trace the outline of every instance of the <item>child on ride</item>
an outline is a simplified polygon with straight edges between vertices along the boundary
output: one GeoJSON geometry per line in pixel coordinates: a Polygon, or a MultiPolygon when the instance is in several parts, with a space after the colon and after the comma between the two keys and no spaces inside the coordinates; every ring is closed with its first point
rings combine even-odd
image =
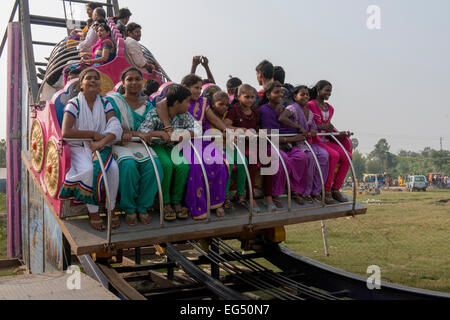
{"type": "MultiPolygon", "coordinates": [[[[190,166],[187,161],[180,152],[174,153],[172,150],[174,146],[169,135],[165,130],[165,126],[162,120],[158,116],[156,108],[152,108],[147,114],[138,131],[146,134],[152,131],[157,131],[163,141],[159,142],[154,142],[152,146],[160,161],[163,169],[164,177],[162,185],[164,208],[164,220],[187,219],[189,210],[181,205],[187,180],[190,170],[190,166]]],[[[201,128],[199,125],[188,111],[190,106],[191,92],[182,86],[178,85],[173,85],[168,88],[166,100],[167,110],[167,117],[171,126],[176,133],[181,133],[185,134],[189,133],[190,137],[201,135],[201,128]]],[[[181,142],[183,137],[179,137],[181,142]]]]}
{"type": "MultiPolygon", "coordinates": [[[[202,150],[198,150],[203,156],[203,162],[210,186],[211,209],[215,209],[217,217],[223,217],[225,214],[223,207],[225,200],[225,187],[228,180],[228,168],[226,164],[226,159],[222,148],[219,148],[215,142],[207,141],[202,141],[202,150]],[[211,162],[206,156],[210,156],[215,160],[211,162]],[[209,155],[206,155],[205,149],[209,149],[209,155]]],[[[204,132],[210,130],[212,126],[222,133],[225,131],[226,127],[222,120],[214,114],[206,97],[201,97],[202,79],[194,74],[189,74],[183,78],[182,83],[192,93],[189,111],[193,116],[201,125],[204,132]]],[[[204,180],[201,168],[194,159],[195,159],[193,152],[191,158],[191,170],[187,184],[187,189],[185,199],[186,204],[190,210],[194,219],[199,220],[207,218],[206,187],[205,189],[204,180]]]]}
{"type": "MultiPolygon", "coordinates": [[[[244,201],[246,182],[246,173],[244,165],[237,161],[237,153],[235,150],[234,154],[226,154],[228,160],[229,166],[229,178],[227,181],[225,192],[226,199],[224,205],[224,209],[234,209],[229,195],[229,191],[231,183],[231,174],[233,169],[233,165],[236,164],[237,168],[236,183],[236,196],[244,201]]],[[[212,109],[216,116],[217,116],[224,121],[228,113],[229,108],[228,105],[229,101],[229,97],[227,93],[222,91],[214,93],[212,100],[213,102],[212,109]]],[[[227,128],[232,129],[238,129],[228,124],[227,128]]],[[[225,143],[224,145],[224,151],[227,151],[225,143]]]]}
{"type": "MultiPolygon", "coordinates": [[[[239,87],[237,96],[238,102],[231,107],[225,120],[225,125],[245,129],[251,129],[259,131],[260,117],[258,109],[254,105],[256,97],[255,94],[255,89],[251,86],[247,84],[244,84],[239,87]]],[[[263,178],[263,190],[266,202],[269,208],[274,208],[274,205],[272,197],[272,176],[265,175],[263,178]]],[[[248,165],[252,187],[254,190],[255,183],[255,179],[258,168],[257,163],[252,163],[248,165]]],[[[245,149],[246,162],[251,153],[258,155],[258,150],[250,150],[249,145],[247,143],[245,149]]],[[[247,205],[243,195],[239,195],[238,203],[242,206],[246,207],[247,205]]],[[[254,199],[252,204],[254,213],[257,213],[261,211],[254,199]]],[[[238,158],[234,154],[233,159],[238,158]]],[[[253,190],[253,195],[255,194],[253,190]]]]}
{"type": "MultiPolygon", "coordinates": [[[[328,139],[324,138],[319,145],[325,149],[329,155],[329,173],[325,184],[325,188],[327,203],[333,203],[333,199],[339,202],[345,202],[347,201],[339,191],[344,181],[349,168],[350,164],[344,150],[337,145],[332,138],[328,139]],[[339,163],[339,168],[335,176],[335,169],[339,163]]],[[[321,80],[311,89],[310,94],[311,101],[307,104],[307,108],[314,114],[314,119],[320,132],[338,132],[331,122],[334,112],[334,108],[329,104],[325,102],[330,98],[332,91],[332,87],[331,83],[325,80],[321,80]]],[[[347,132],[340,132],[339,138],[351,160],[352,145],[347,132]]]]}
{"type": "MultiPolygon", "coordinates": [[[[75,200],[87,204],[91,226],[96,230],[101,231],[105,230],[105,226],[99,214],[99,203],[104,196],[103,178],[96,152],[98,150],[105,166],[110,194],[110,202],[107,201],[106,207],[114,211],[119,182],[119,171],[118,166],[112,155],[111,142],[121,138],[123,132],[120,123],[116,117],[113,107],[99,95],[101,85],[100,74],[96,69],[86,69],[80,74],[79,87],[80,92],[77,97],[69,101],[64,110],[64,116],[62,126],[62,138],[67,139],[92,139],[92,142],[70,142],[71,159],[71,165],[59,194],[59,200],[75,200]]],[[[114,216],[112,220],[112,229],[120,226],[119,216],[114,216]]]]}
{"type": "MultiPolygon", "coordinates": [[[[309,162],[306,153],[294,144],[306,140],[306,132],[302,129],[300,133],[292,137],[280,137],[279,140],[280,143],[279,150],[288,170],[291,187],[293,191],[292,195],[295,201],[300,205],[304,205],[303,195],[305,190],[304,185],[304,181],[306,177],[309,162]]],[[[278,120],[280,115],[284,108],[281,105],[284,94],[282,84],[276,80],[267,84],[264,91],[264,95],[259,109],[262,129],[269,129],[270,133],[285,133],[286,131],[278,120]]],[[[278,197],[285,192],[286,178],[285,170],[280,162],[278,171],[274,177],[273,196],[278,197]]]]}
{"type": "MultiPolygon", "coordinates": [[[[294,104],[288,106],[279,117],[279,121],[287,127],[295,128],[295,132],[300,132],[309,136],[309,143],[317,157],[324,181],[327,179],[328,171],[328,154],[324,148],[320,147],[317,143],[321,142],[317,135],[318,130],[314,120],[314,115],[305,107],[309,101],[309,91],[307,86],[296,86],[293,91],[294,104]]],[[[321,202],[321,198],[319,194],[322,186],[319,169],[316,164],[311,152],[304,142],[300,142],[296,145],[305,152],[308,158],[308,166],[306,171],[306,175],[302,182],[302,186],[304,189],[303,198],[309,203],[316,201],[321,202]]]]}

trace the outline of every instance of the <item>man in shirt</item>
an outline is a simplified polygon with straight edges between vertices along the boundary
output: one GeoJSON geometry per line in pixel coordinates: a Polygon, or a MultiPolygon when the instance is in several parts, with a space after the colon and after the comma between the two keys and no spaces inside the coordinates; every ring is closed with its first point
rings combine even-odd
{"type": "Polygon", "coordinates": [[[100,7],[99,7],[94,10],[94,12],[92,18],[94,20],[94,24],[90,27],[86,36],[85,40],[82,41],[77,48],[80,52],[89,52],[92,56],[92,48],[95,44],[97,42],[98,38],[96,31],[98,25],[99,25],[99,21],[97,20],[102,20],[104,21],[100,21],[100,23],[106,24],[106,13],[104,9],[100,7]]]}
{"type": "Polygon", "coordinates": [[[155,65],[148,59],[144,55],[141,47],[139,43],[141,39],[141,25],[134,23],[129,23],[127,26],[127,37],[124,42],[125,46],[125,55],[128,61],[131,65],[140,69],[143,73],[151,72],[155,69],[155,65]]]}
{"type": "Polygon", "coordinates": [[[256,68],[256,72],[257,76],[258,84],[264,88],[258,92],[259,97],[261,100],[264,94],[264,89],[267,84],[272,81],[273,81],[274,75],[274,68],[273,64],[266,60],[263,60],[256,68]]]}

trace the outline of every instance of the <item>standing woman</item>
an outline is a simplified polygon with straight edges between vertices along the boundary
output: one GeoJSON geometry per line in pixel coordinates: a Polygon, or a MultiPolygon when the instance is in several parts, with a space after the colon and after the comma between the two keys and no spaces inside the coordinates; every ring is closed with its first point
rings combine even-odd
{"type": "MultiPolygon", "coordinates": [[[[327,204],[334,202],[333,199],[339,202],[345,202],[347,201],[339,191],[345,179],[347,173],[350,167],[350,164],[344,151],[334,140],[325,138],[320,145],[329,153],[329,166],[328,177],[325,184],[325,196],[327,204]],[[335,175],[335,169],[339,163],[339,169],[335,175]]],[[[307,108],[314,114],[314,119],[320,132],[338,132],[331,122],[334,112],[334,108],[326,102],[330,98],[332,91],[332,87],[331,83],[325,80],[321,80],[311,89],[310,94],[311,101],[307,104],[307,108]]],[[[352,145],[347,132],[340,132],[339,139],[343,145],[350,157],[352,157],[352,145]]]]}
{"type": "MultiPolygon", "coordinates": [[[[99,71],[93,69],[86,69],[80,75],[79,86],[80,92],[77,97],[69,101],[65,108],[62,126],[62,135],[64,139],[92,139],[92,142],[70,142],[71,160],[71,167],[65,178],[59,197],[63,200],[74,200],[83,202],[87,204],[91,226],[96,230],[101,231],[105,230],[105,226],[99,214],[99,203],[104,195],[103,178],[101,169],[95,151],[100,151],[101,157],[105,166],[110,193],[110,202],[107,201],[106,206],[109,210],[114,210],[119,183],[119,172],[117,164],[112,155],[111,142],[121,138],[123,132],[112,106],[99,95],[101,83],[99,71]]],[[[112,227],[117,229],[120,225],[119,216],[114,216],[112,220],[112,227]]]]}
{"type": "MultiPolygon", "coordinates": [[[[145,147],[140,142],[131,142],[132,137],[139,137],[150,142],[152,136],[158,137],[158,132],[152,132],[145,134],[137,131],[152,106],[149,101],[144,99],[141,95],[143,84],[143,77],[141,71],[133,67],[127,69],[122,73],[121,78],[125,94],[115,93],[106,98],[112,105],[123,129],[122,141],[129,141],[113,147],[113,154],[119,166],[120,172],[120,209],[126,213],[126,223],[132,226],[136,226],[138,216],[141,223],[145,225],[151,225],[151,216],[147,213],[147,209],[153,206],[154,200],[158,190],[156,175],[154,167],[145,147]]],[[[158,170],[160,181],[163,181],[163,171],[159,160],[153,150],[149,148],[155,160],[158,170]]]]}

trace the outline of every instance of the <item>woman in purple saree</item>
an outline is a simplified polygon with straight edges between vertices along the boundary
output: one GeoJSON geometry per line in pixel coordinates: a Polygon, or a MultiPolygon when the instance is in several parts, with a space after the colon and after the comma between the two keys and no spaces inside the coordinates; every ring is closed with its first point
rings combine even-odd
{"type": "MultiPolygon", "coordinates": [[[[209,183],[210,197],[210,209],[215,210],[215,215],[221,218],[225,216],[223,205],[225,201],[226,186],[229,176],[229,172],[228,163],[223,152],[223,148],[222,141],[211,141],[195,140],[194,145],[197,151],[200,156],[206,172],[206,176],[209,183]]],[[[190,171],[187,182],[184,200],[186,206],[189,210],[194,220],[202,220],[208,218],[208,210],[205,181],[202,168],[199,160],[192,148],[182,149],[184,156],[190,165],[190,171]]],[[[189,111],[193,116],[202,126],[203,133],[208,135],[212,124],[215,129],[214,135],[221,135],[225,131],[226,127],[222,120],[216,116],[210,107],[206,98],[201,97],[202,79],[191,73],[183,79],[181,84],[190,90],[192,94],[192,98],[189,111]]],[[[167,112],[166,101],[164,100],[157,104],[157,112],[169,132],[173,132],[167,117],[167,112]]]]}
{"type": "MultiPolygon", "coordinates": [[[[221,142],[217,143],[213,141],[198,141],[194,144],[198,154],[202,155],[202,159],[208,180],[209,184],[211,209],[215,210],[217,217],[223,217],[225,213],[223,206],[226,198],[225,194],[226,186],[229,176],[228,166],[221,142]]],[[[207,203],[205,182],[201,166],[194,152],[191,151],[190,160],[188,154],[183,154],[190,161],[191,167],[186,187],[185,202],[186,206],[191,212],[193,219],[200,220],[207,218],[207,203]]],[[[211,127],[211,123],[217,130],[216,135],[226,130],[226,126],[214,113],[210,107],[206,98],[200,97],[202,85],[202,80],[197,76],[192,74],[187,76],[183,79],[181,84],[188,88],[192,94],[191,105],[189,111],[202,126],[203,132],[207,134],[211,127]]]]}

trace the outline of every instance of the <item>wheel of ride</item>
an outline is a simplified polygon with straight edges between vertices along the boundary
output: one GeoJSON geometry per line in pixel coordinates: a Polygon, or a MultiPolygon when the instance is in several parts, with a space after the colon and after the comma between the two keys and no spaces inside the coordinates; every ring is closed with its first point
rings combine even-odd
{"type": "Polygon", "coordinates": [[[53,140],[49,140],[46,147],[45,161],[45,165],[44,180],[46,188],[50,196],[54,198],[56,197],[58,190],[60,163],[57,145],[53,140]]]}
{"type": "Polygon", "coordinates": [[[30,150],[31,162],[32,166],[35,171],[40,172],[42,168],[44,160],[45,147],[44,142],[44,136],[42,126],[38,120],[34,120],[31,127],[30,138],[30,150]]]}

